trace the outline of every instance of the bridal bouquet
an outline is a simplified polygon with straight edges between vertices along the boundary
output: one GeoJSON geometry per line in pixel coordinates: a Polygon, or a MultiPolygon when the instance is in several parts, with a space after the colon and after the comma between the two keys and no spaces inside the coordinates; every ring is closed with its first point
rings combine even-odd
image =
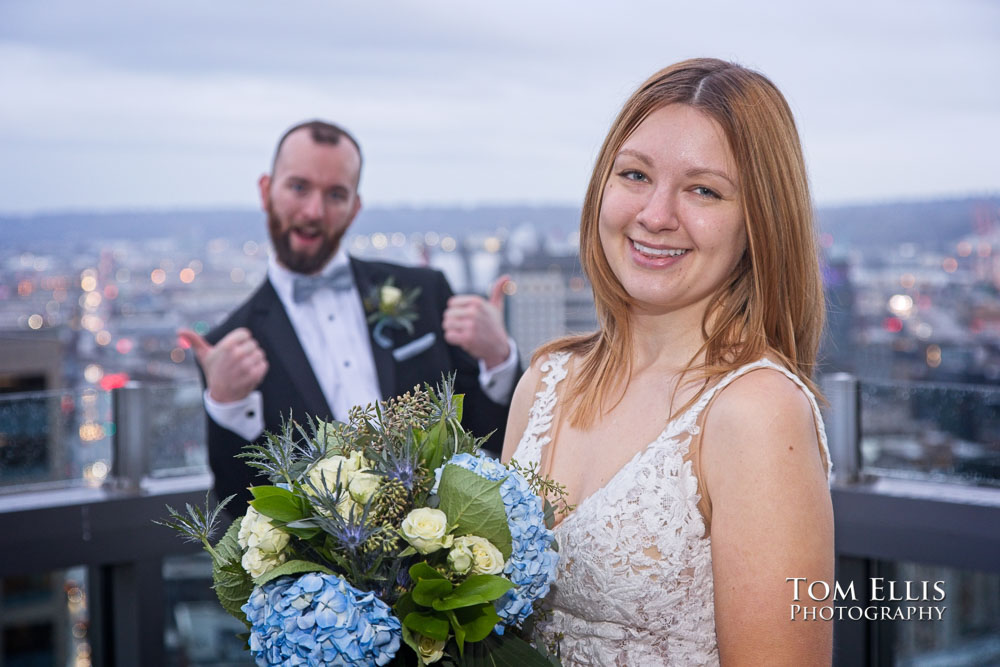
{"type": "Polygon", "coordinates": [[[428,665],[558,665],[541,641],[527,643],[537,601],[546,595],[555,576],[557,556],[551,525],[553,508],[542,497],[561,499],[560,487],[528,470],[506,466],[478,452],[482,443],[460,427],[464,399],[446,378],[438,389],[418,389],[386,402],[353,410],[347,423],[308,422],[308,430],[290,421],[280,434],[268,434],[265,444],[248,446],[239,457],[268,476],[272,484],[250,488],[254,500],[215,545],[209,541],[221,510],[231,497],[214,508],[187,507],[187,515],[168,507],[171,517],[164,524],[203,544],[212,557],[214,587],[224,609],[247,624],[249,648],[258,665],[428,665]]]}

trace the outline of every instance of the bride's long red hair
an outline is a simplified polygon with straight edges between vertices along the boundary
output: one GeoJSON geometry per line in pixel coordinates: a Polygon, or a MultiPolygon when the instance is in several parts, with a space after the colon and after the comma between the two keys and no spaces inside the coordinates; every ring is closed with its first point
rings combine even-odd
{"type": "Polygon", "coordinates": [[[748,247],[729,280],[715,293],[702,321],[703,345],[684,371],[705,384],[675,415],[692,405],[713,379],[770,353],[819,394],[811,379],[824,321],[825,307],[806,170],[797,129],[786,100],[770,80],[755,71],[718,59],[694,59],[677,63],[653,75],[627,100],[601,147],[585,197],[581,215],[580,254],[582,266],[592,285],[599,328],[594,334],[567,337],[546,344],[535,353],[535,359],[554,351],[569,351],[578,355],[577,370],[567,392],[571,425],[584,429],[611,406],[611,392],[620,393],[630,378],[633,353],[631,307],[633,301],[611,269],[600,241],[598,223],[605,188],[617,152],[635,129],[651,112],[670,104],[686,104],[714,119],[724,131],[738,172],[748,247]]]}

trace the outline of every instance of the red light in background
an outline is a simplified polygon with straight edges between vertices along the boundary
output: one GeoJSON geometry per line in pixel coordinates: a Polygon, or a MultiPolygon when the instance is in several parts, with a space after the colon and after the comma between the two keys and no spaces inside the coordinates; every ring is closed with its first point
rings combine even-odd
{"type": "Polygon", "coordinates": [[[127,384],[130,378],[127,373],[121,372],[123,373],[113,373],[104,375],[99,382],[99,386],[106,391],[123,387],[127,384]]]}
{"type": "Polygon", "coordinates": [[[898,318],[894,317],[887,317],[883,323],[883,327],[888,331],[892,333],[897,333],[902,331],[903,325],[902,321],[898,318]]]}
{"type": "Polygon", "coordinates": [[[115,346],[116,350],[121,354],[128,354],[131,350],[133,346],[132,341],[128,338],[120,338],[117,342],[115,346]]]}

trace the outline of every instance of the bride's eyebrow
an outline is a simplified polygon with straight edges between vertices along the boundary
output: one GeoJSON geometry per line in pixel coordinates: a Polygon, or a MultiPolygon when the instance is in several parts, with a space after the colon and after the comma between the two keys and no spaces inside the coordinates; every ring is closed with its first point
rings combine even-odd
{"type": "Polygon", "coordinates": [[[622,148],[616,155],[615,161],[622,157],[633,157],[646,165],[651,167],[653,163],[650,157],[646,155],[646,154],[636,150],[627,148],[622,148]]]}
{"type": "Polygon", "coordinates": [[[724,180],[733,187],[737,187],[734,179],[724,172],[715,169],[707,168],[692,168],[685,173],[689,177],[695,177],[703,175],[712,175],[724,180]]]}

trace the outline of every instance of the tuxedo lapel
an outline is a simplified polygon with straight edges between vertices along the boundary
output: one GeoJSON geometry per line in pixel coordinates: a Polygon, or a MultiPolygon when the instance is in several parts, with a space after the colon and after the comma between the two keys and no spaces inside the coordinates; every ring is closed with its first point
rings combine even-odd
{"type": "Polygon", "coordinates": [[[286,312],[271,283],[267,281],[259,294],[255,308],[260,324],[259,330],[263,339],[259,342],[267,355],[274,356],[287,371],[306,408],[307,414],[320,416],[329,414],[330,410],[320,386],[297,337],[286,312]]]}
{"type": "MultiPolygon", "coordinates": [[[[383,399],[387,399],[397,394],[396,381],[396,363],[391,350],[382,347],[373,337],[374,325],[368,322],[367,326],[370,345],[377,373],[380,391],[383,399]]],[[[350,257],[350,262],[358,291],[363,301],[371,292],[387,278],[388,274],[382,275],[366,262],[350,257]]],[[[394,332],[390,332],[390,338],[395,338],[394,332]]]]}

